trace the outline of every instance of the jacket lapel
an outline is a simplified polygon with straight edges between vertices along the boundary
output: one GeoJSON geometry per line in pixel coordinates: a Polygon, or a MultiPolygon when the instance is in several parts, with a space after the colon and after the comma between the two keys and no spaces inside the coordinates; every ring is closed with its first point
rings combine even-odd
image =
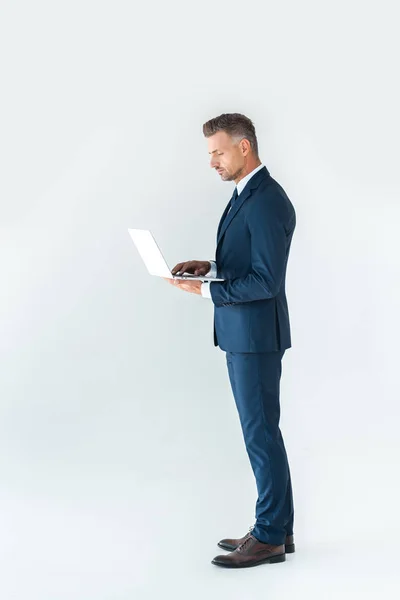
{"type": "Polygon", "coordinates": [[[269,172],[265,166],[251,178],[237,198],[234,205],[227,216],[231,200],[228,204],[221,218],[217,235],[217,248],[227,228],[238,211],[245,201],[250,197],[252,190],[257,188],[261,182],[265,177],[269,176],[269,172]]]}

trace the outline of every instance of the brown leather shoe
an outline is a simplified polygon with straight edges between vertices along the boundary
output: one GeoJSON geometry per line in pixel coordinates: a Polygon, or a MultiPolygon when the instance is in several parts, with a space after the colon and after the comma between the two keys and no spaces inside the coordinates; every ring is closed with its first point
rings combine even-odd
{"type": "MultiPolygon", "coordinates": [[[[226,550],[233,551],[251,535],[250,532],[254,529],[254,525],[249,528],[249,532],[241,538],[237,539],[224,539],[217,543],[219,547],[226,550]]],[[[285,542],[285,553],[295,553],[294,535],[287,535],[285,542]]]]}
{"type": "Polygon", "coordinates": [[[266,563],[276,563],[286,561],[285,545],[273,545],[266,543],[259,542],[252,534],[249,534],[245,541],[238,546],[235,550],[225,555],[218,555],[212,560],[212,564],[223,567],[232,568],[239,568],[250,567],[266,563]]]}

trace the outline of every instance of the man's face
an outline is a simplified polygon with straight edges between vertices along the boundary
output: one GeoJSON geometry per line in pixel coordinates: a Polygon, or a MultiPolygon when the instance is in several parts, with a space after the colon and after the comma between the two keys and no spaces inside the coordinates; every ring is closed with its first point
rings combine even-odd
{"type": "Polygon", "coordinates": [[[242,148],[239,143],[235,143],[229,135],[224,130],[216,133],[207,139],[208,143],[208,150],[210,157],[210,167],[215,169],[223,181],[229,181],[236,180],[240,175],[245,165],[245,161],[246,147],[242,148]]]}

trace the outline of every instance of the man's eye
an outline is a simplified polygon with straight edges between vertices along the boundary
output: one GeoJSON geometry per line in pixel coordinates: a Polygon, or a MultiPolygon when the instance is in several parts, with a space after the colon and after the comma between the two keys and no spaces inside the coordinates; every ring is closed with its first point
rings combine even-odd
{"type": "Polygon", "coordinates": [[[218,153],[218,155],[222,155],[224,153],[218,153]]]}

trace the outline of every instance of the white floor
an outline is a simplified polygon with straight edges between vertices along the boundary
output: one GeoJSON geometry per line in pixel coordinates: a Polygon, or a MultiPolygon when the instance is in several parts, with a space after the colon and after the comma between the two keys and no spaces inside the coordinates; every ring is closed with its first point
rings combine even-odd
{"type": "Polygon", "coordinates": [[[325,536],[320,529],[321,522],[317,512],[315,523],[303,498],[304,488],[299,486],[295,532],[296,553],[288,555],[285,563],[237,570],[222,569],[211,564],[211,559],[221,552],[216,543],[222,537],[244,535],[252,522],[251,513],[254,493],[251,476],[242,457],[239,461],[237,478],[229,471],[216,472],[222,461],[207,465],[193,460],[196,478],[183,479],[172,475],[175,467],[171,465],[169,478],[137,477],[125,467],[100,476],[97,465],[80,480],[65,469],[61,476],[47,481],[30,478],[27,472],[9,482],[8,491],[2,486],[1,511],[1,570],[0,597],[5,600],[109,600],[173,598],[177,600],[268,598],[305,598],[309,600],[399,598],[400,582],[395,538],[388,535],[384,542],[366,530],[364,536],[342,535],[332,527],[327,513],[325,536]],[[239,480],[246,486],[240,490],[239,480]]]}
{"type": "Polygon", "coordinates": [[[397,556],[397,542],[400,537],[398,467],[398,422],[388,408],[376,411],[374,388],[369,398],[358,390],[359,373],[345,380],[338,375],[317,385],[310,367],[310,378],[299,388],[299,376],[287,367],[283,386],[281,427],[289,458],[294,493],[296,550],[284,563],[237,570],[221,569],[210,562],[221,551],[216,544],[221,538],[243,536],[254,521],[256,489],[230,389],[222,354],[216,354],[210,377],[214,385],[207,389],[191,382],[190,364],[181,364],[181,382],[170,382],[161,368],[170,369],[170,363],[160,363],[162,376],[138,381],[139,367],[128,364],[122,373],[98,362],[72,361],[45,362],[47,354],[30,351],[26,361],[38,361],[19,378],[18,363],[3,369],[0,410],[0,600],[244,600],[255,598],[326,600],[400,599],[400,573],[397,556]],[[84,373],[73,371],[81,362],[84,373]]]}

